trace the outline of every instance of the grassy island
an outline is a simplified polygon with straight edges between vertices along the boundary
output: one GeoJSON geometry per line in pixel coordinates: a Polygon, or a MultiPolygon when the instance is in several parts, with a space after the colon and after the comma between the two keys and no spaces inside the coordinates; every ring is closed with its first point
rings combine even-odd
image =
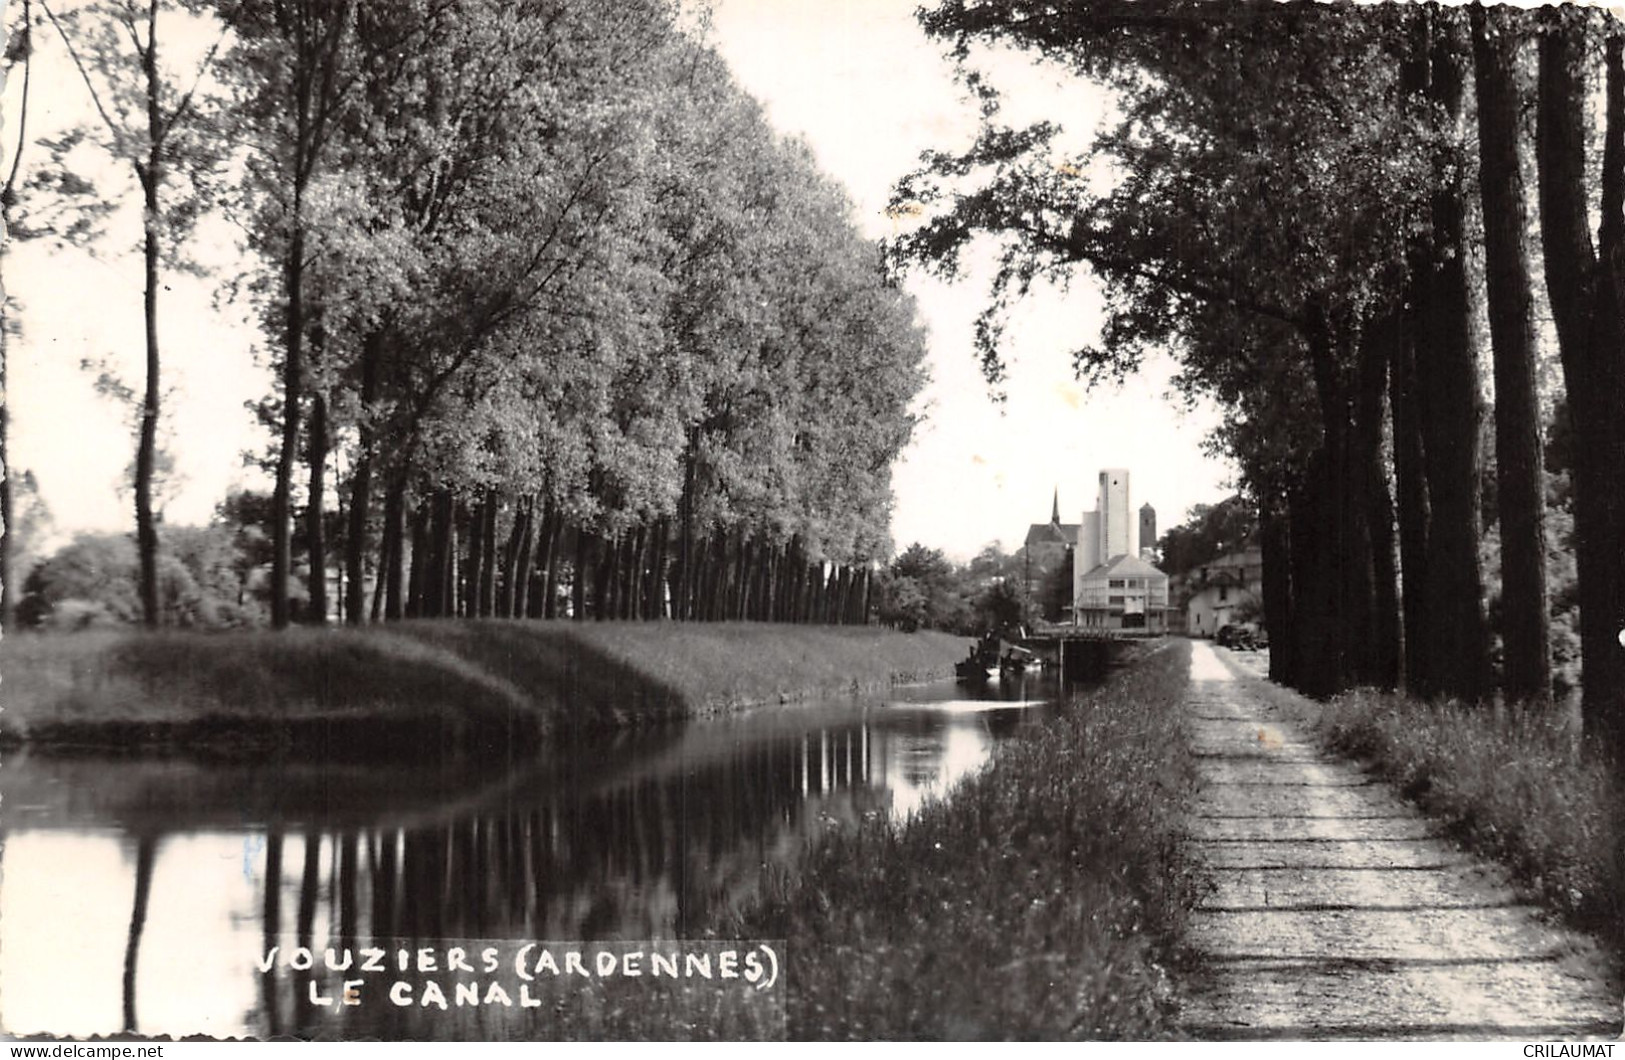
{"type": "Polygon", "coordinates": [[[965,639],[938,633],[905,634],[886,629],[746,623],[707,624],[425,620],[370,628],[209,634],[147,633],[7,637],[0,644],[0,742],[44,748],[174,752],[226,757],[286,754],[352,759],[440,756],[448,752],[505,756],[539,743],[558,729],[614,727],[833,694],[950,675],[965,639]]]}

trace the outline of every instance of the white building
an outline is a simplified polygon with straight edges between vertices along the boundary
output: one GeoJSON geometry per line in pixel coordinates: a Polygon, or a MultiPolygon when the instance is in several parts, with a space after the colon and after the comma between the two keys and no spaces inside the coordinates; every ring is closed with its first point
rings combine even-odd
{"type": "MultiPolygon", "coordinates": [[[[1136,526],[1130,500],[1130,482],[1128,469],[1107,469],[1100,472],[1096,510],[1083,513],[1074,558],[1073,624],[1103,628],[1164,630],[1168,595],[1168,577],[1140,557],[1130,529],[1136,526]]],[[[1143,531],[1148,517],[1154,527],[1154,512],[1148,506],[1139,513],[1138,528],[1143,531]]]]}
{"type": "Polygon", "coordinates": [[[1256,548],[1217,558],[1180,576],[1174,588],[1174,596],[1183,616],[1184,631],[1194,636],[1211,637],[1223,626],[1240,620],[1238,616],[1256,615],[1261,609],[1263,566],[1261,551],[1256,548]]]}
{"type": "Polygon", "coordinates": [[[1165,574],[1137,556],[1125,554],[1116,557],[1079,577],[1075,584],[1074,625],[1106,629],[1142,629],[1151,632],[1166,632],[1166,613],[1168,602],[1168,579],[1165,574]]]}

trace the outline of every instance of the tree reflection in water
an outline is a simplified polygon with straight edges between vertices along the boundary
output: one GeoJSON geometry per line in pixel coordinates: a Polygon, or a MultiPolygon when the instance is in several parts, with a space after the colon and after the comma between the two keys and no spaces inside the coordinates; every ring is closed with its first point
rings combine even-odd
{"type": "MultiPolygon", "coordinates": [[[[419,799],[388,794],[372,805],[353,799],[278,807],[262,825],[235,832],[264,852],[241,903],[248,921],[147,924],[147,911],[162,835],[201,834],[179,813],[171,813],[169,832],[145,821],[136,841],[135,890],[124,968],[124,1029],[146,1033],[187,1033],[197,1027],[137,1025],[136,986],[156,997],[185,985],[161,979],[162,961],[140,966],[139,952],[231,942],[256,1010],[236,1032],[268,1037],[541,1037],[573,1033],[553,1011],[424,1010],[381,1003],[354,1008],[312,1006],[308,997],[310,974],[342,980],[319,967],[323,949],[444,947],[451,940],[671,940],[700,935],[757,892],[765,870],[793,866],[808,836],[826,827],[850,827],[867,817],[904,815],[984,761],[995,743],[1039,712],[1024,705],[850,702],[838,709],[768,712],[620,739],[608,753],[563,755],[522,775],[483,778],[484,787],[419,799]],[[252,959],[276,946],[307,948],[319,955],[314,972],[260,971],[252,959]]],[[[129,816],[128,806],[184,804],[145,790],[106,812],[129,816]]],[[[186,877],[187,865],[165,865],[159,881],[186,877]]],[[[332,782],[358,791],[354,766],[332,782]]],[[[63,1027],[62,1033],[101,1033],[107,1028],[63,1027]]],[[[120,771],[109,763],[105,777],[116,787],[120,771]]],[[[177,775],[192,779],[201,767],[191,763],[177,775]]]]}

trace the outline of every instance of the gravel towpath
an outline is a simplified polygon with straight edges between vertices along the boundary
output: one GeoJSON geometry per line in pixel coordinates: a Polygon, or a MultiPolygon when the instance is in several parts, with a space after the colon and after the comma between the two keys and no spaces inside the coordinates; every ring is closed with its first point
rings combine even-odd
{"type": "Polygon", "coordinates": [[[1621,997],[1595,944],[1518,898],[1502,870],[1440,838],[1438,827],[1357,766],[1320,754],[1310,737],[1276,712],[1240,658],[1200,640],[1193,643],[1187,710],[1204,781],[1191,829],[1193,845],[1217,885],[1195,913],[1190,935],[1201,965],[1185,1011],[1186,1030],[1197,1038],[1366,1038],[1445,1039],[1583,1037],[1612,1039],[1621,1033],[1621,997]]]}

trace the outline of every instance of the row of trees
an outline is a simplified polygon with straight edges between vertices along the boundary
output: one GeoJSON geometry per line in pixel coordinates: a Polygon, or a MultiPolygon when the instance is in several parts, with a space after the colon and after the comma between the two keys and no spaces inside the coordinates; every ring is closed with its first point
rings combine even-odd
{"type": "MultiPolygon", "coordinates": [[[[878,575],[875,588],[876,620],[906,631],[928,628],[974,636],[990,632],[1013,637],[1022,626],[1030,626],[1042,611],[1042,598],[1028,591],[1023,579],[1025,566],[1023,556],[1006,554],[996,543],[986,547],[967,563],[957,566],[940,551],[915,542],[902,551],[878,575]]],[[[1070,591],[1070,564],[1063,575],[1070,591]]]]}
{"type": "Polygon", "coordinates": [[[1592,9],[1382,5],[1366,7],[1182,0],[1055,5],[1019,0],[945,0],[920,16],[927,31],[950,43],[987,103],[986,129],[970,152],[934,155],[896,188],[897,213],[927,216],[895,249],[899,261],[953,274],[963,249],[983,236],[997,239],[1003,258],[978,335],[995,372],[1003,314],[1034,281],[1064,284],[1082,267],[1105,282],[1110,308],[1101,343],[1075,353],[1080,371],[1095,378],[1130,371],[1150,347],[1177,349],[1185,388],[1217,398],[1229,413],[1216,441],[1237,460],[1260,513],[1274,676],[1315,694],[1363,683],[1479,700],[1496,689],[1481,539],[1486,509],[1499,532],[1501,687],[1513,699],[1550,695],[1545,472],[1543,468],[1539,308],[1550,304],[1572,439],[1573,543],[1578,562],[1586,729],[1625,750],[1625,656],[1614,636],[1625,622],[1625,418],[1625,286],[1625,26],[1592,9]],[[1109,87],[1118,117],[1085,157],[1067,157],[1051,124],[1011,129],[1000,122],[995,87],[971,68],[975,47],[1013,45],[1109,87]],[[1485,388],[1494,387],[1493,431],[1486,419],[1485,388]],[[1099,192],[1103,167],[1117,178],[1099,192]],[[1589,105],[1600,83],[1601,115],[1589,105]]]}
{"type": "MultiPolygon", "coordinates": [[[[776,599],[776,610],[760,600],[747,607],[712,593],[707,598],[721,616],[732,606],[784,621],[876,622],[907,631],[928,628],[975,636],[990,631],[1010,634],[1039,617],[1043,601],[1023,588],[1023,561],[991,544],[969,562],[955,565],[939,550],[914,543],[873,572],[868,566],[848,581],[839,576],[788,588],[776,599]]],[[[165,626],[208,629],[261,625],[269,618],[270,594],[266,571],[271,543],[264,529],[269,495],[238,492],[222,503],[209,527],[166,527],[158,559],[160,604],[165,626]]],[[[66,631],[138,623],[144,617],[136,542],[125,533],[84,534],[32,564],[17,607],[19,625],[66,631]]],[[[534,591],[509,614],[539,617],[550,612],[555,616],[576,614],[578,585],[588,601],[603,600],[599,613],[627,617],[654,617],[652,608],[639,608],[633,587],[615,584],[602,567],[578,567],[574,555],[556,556],[556,574],[539,573],[530,586],[534,591]]],[[[1053,571],[1051,592],[1070,587],[1070,567],[1053,571]]],[[[734,584],[733,591],[762,592],[763,581],[734,584]]],[[[308,598],[295,597],[295,612],[308,607],[308,598]]]]}
{"type": "Polygon", "coordinates": [[[102,145],[137,173],[146,227],[148,356],[134,484],[144,621],[163,617],[152,487],[161,384],[156,325],[162,268],[201,215],[228,213],[246,229],[253,264],[230,283],[258,306],[278,383],[259,411],[274,440],[264,461],[275,482],[266,510],[271,624],[427,616],[556,615],[568,575],[574,615],[861,620],[868,606],[870,563],[889,552],[890,464],[913,430],[908,405],[922,384],[923,341],[909,300],[884,282],[879,251],[856,235],[844,193],[818,171],[804,145],[779,139],[715,54],[681,27],[682,12],[660,0],[404,0],[388,4],[286,0],[118,0],[62,12],[37,0],[83,77],[102,121],[102,145]],[[161,40],[178,29],[215,43],[178,74],[159,62],[161,40]],[[339,555],[340,600],[330,599],[329,556],[339,555]]]}

